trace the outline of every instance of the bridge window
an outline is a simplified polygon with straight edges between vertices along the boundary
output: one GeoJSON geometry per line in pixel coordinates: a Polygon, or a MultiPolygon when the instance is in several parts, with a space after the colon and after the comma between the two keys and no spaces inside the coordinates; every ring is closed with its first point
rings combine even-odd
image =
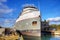
{"type": "Polygon", "coordinates": [[[33,21],[32,24],[34,26],[38,25],[37,24],[37,21],[33,21]]]}

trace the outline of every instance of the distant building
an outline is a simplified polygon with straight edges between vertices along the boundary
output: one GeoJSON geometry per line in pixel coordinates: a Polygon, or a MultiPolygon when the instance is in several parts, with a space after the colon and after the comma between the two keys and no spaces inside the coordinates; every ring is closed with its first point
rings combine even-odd
{"type": "Polygon", "coordinates": [[[4,30],[6,29],[0,26],[0,34],[2,34],[2,32],[6,31],[4,30]]]}
{"type": "MultiPolygon", "coordinates": [[[[17,19],[15,24],[14,27],[15,29],[26,32],[30,32],[30,34],[34,33],[37,33],[38,32],[40,36],[40,33],[41,23],[40,16],[40,12],[36,7],[32,6],[28,6],[24,7],[24,8],[21,14],[18,19],[17,19]]],[[[37,35],[38,34],[36,34],[36,35],[37,35]]]]}

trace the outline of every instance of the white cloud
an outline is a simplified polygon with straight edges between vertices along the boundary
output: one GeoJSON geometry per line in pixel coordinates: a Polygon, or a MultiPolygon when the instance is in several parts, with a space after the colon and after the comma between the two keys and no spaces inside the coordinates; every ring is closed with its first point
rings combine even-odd
{"type": "Polygon", "coordinates": [[[47,21],[58,22],[60,22],[60,17],[57,17],[53,18],[48,18],[47,21]]]}
{"type": "Polygon", "coordinates": [[[0,0],[0,2],[7,2],[7,0],[0,0]]]}
{"type": "Polygon", "coordinates": [[[3,23],[0,25],[3,27],[11,27],[13,24],[12,25],[13,21],[13,20],[8,19],[4,19],[3,23]]]}
{"type": "Polygon", "coordinates": [[[7,23],[9,23],[11,21],[7,19],[6,18],[4,22],[7,23]]]}
{"type": "Polygon", "coordinates": [[[5,18],[4,23],[10,23],[15,21],[17,19],[6,19],[5,18]]]}
{"type": "Polygon", "coordinates": [[[3,23],[2,22],[2,26],[5,25],[5,26],[10,25],[12,25],[13,22],[14,25],[15,19],[5,19],[3,23]]]}
{"type": "Polygon", "coordinates": [[[9,13],[13,11],[13,9],[0,9],[0,13],[9,13]]]}
{"type": "Polygon", "coordinates": [[[1,5],[2,5],[1,1],[0,4],[1,5]]]}
{"type": "Polygon", "coordinates": [[[0,13],[9,13],[13,12],[13,9],[9,8],[6,4],[3,4],[3,2],[7,2],[7,0],[0,0],[0,13]]]}
{"type": "Polygon", "coordinates": [[[7,9],[10,8],[6,5],[2,3],[0,3],[0,9],[7,9]]]}
{"type": "MultiPolygon", "coordinates": [[[[0,17],[4,17],[3,15],[7,13],[11,13],[15,10],[11,8],[7,5],[3,3],[7,2],[7,0],[0,0],[0,17]]],[[[5,19],[3,18],[3,21],[0,21],[0,25],[4,26],[8,26],[14,22],[14,19],[5,19]]],[[[9,15],[10,17],[10,14],[9,15]]]]}

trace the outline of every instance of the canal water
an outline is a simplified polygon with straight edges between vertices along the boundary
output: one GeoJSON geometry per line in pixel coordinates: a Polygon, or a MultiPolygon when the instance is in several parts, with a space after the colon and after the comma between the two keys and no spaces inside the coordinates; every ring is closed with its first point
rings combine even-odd
{"type": "Polygon", "coordinates": [[[60,35],[42,35],[41,38],[41,40],[60,40],[60,35]]]}
{"type": "Polygon", "coordinates": [[[23,35],[24,39],[25,40],[41,40],[41,37],[29,36],[23,35]]]}
{"type": "Polygon", "coordinates": [[[60,35],[41,35],[41,37],[37,37],[29,36],[24,35],[24,40],[60,40],[60,35]]]}

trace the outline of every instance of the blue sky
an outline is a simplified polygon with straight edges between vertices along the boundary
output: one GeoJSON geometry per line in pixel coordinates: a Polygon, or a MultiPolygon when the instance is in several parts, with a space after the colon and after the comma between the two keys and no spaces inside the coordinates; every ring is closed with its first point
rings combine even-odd
{"type": "Polygon", "coordinates": [[[60,0],[41,0],[40,3],[41,4],[40,9],[43,16],[42,15],[43,19],[45,19],[55,17],[60,17],[60,0]]]}
{"type": "MultiPolygon", "coordinates": [[[[58,19],[57,22],[58,25],[60,22],[59,23],[58,21],[60,21],[60,0],[0,0],[0,25],[4,27],[9,27],[13,26],[16,20],[20,14],[22,10],[24,5],[29,4],[35,5],[39,10],[41,12],[42,20],[46,20],[44,19],[48,20],[47,19],[51,21],[55,21],[57,20],[54,20],[54,17],[56,19],[57,18],[58,19]]],[[[55,22],[53,22],[55,23],[57,23],[55,22]]]]}
{"type": "Polygon", "coordinates": [[[46,20],[44,19],[49,20],[50,20],[51,24],[60,24],[60,0],[40,0],[40,8],[42,16],[42,20],[46,20]]]}

